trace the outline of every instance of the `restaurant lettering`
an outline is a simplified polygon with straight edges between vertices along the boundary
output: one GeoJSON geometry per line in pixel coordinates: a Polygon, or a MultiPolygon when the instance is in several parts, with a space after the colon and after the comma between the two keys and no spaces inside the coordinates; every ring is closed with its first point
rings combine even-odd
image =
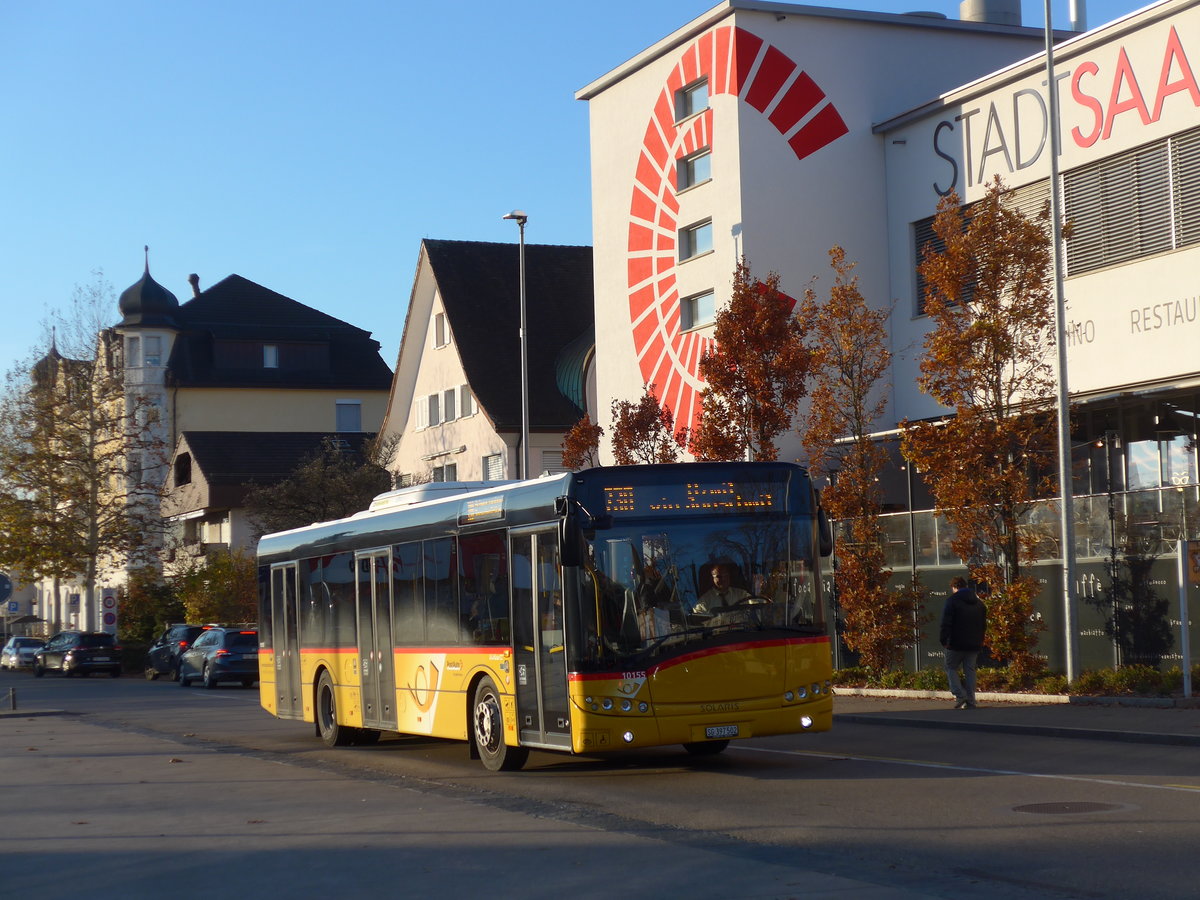
{"type": "Polygon", "coordinates": [[[1197,315],[1197,297],[1151,305],[1130,309],[1131,322],[1130,331],[1135,334],[1195,322],[1197,315]]]}

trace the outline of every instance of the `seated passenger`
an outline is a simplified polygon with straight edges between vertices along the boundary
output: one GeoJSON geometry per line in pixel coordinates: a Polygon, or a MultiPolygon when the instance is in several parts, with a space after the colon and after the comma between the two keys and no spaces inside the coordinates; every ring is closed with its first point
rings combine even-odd
{"type": "Polygon", "coordinates": [[[712,588],[700,596],[692,612],[697,615],[713,615],[733,607],[741,600],[749,596],[748,592],[732,585],[732,566],[724,563],[717,563],[711,568],[712,588]]]}

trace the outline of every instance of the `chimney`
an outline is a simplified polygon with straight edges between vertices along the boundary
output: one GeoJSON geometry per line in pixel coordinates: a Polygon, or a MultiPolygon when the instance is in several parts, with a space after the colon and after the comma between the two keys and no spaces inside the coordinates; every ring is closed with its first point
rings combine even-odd
{"type": "Polygon", "coordinates": [[[193,273],[188,276],[188,281],[192,287],[194,297],[198,297],[200,295],[199,280],[198,274],[193,273]]]}
{"type": "Polygon", "coordinates": [[[960,19],[964,21],[975,22],[999,25],[1021,26],[1021,15],[1020,0],[961,0],[959,10],[960,19]]]}

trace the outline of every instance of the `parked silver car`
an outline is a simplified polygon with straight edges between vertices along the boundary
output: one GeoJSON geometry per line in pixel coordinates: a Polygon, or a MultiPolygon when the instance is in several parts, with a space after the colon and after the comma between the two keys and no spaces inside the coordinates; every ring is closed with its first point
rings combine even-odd
{"type": "Polygon", "coordinates": [[[11,670],[19,668],[32,668],[34,664],[34,656],[37,650],[44,646],[44,641],[38,638],[21,636],[12,636],[0,651],[0,669],[11,670]]]}

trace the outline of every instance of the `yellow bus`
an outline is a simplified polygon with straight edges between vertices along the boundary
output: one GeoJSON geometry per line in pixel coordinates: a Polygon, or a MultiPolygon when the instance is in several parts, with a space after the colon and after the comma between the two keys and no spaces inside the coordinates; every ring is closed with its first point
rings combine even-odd
{"type": "Polygon", "coordinates": [[[329,746],[372,743],[384,732],[467,740],[471,755],[492,770],[521,768],[532,748],[587,755],[678,743],[697,755],[720,753],[732,739],[825,730],[832,724],[831,653],[824,615],[819,560],[829,553],[830,534],[806,470],[788,463],[692,463],[599,468],[511,483],[432,483],[386,493],[353,517],[265,536],[259,543],[261,704],[279,718],[308,721],[329,746]]]}

